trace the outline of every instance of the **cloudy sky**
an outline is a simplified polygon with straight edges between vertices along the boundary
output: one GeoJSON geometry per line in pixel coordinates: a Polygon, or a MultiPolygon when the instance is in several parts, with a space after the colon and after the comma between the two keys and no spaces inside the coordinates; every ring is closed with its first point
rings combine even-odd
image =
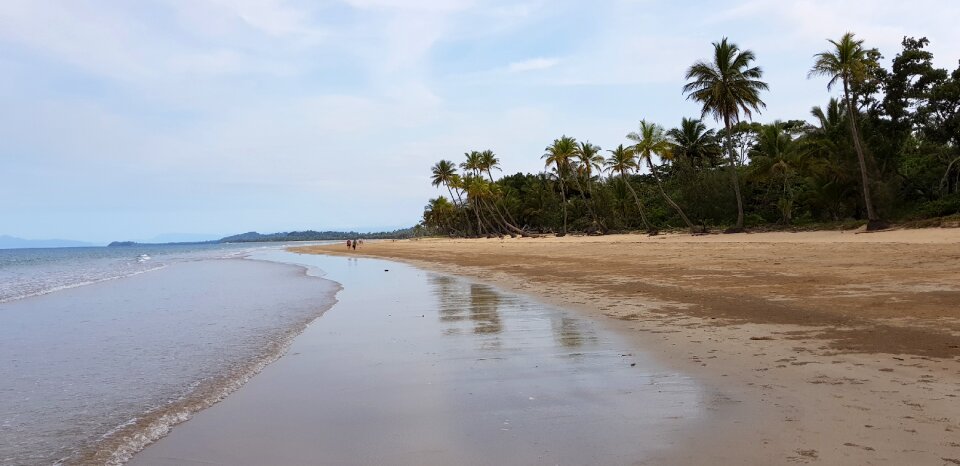
{"type": "Polygon", "coordinates": [[[699,111],[680,94],[685,67],[710,53],[710,43],[724,36],[755,52],[771,87],[762,121],[806,116],[810,107],[828,100],[824,80],[805,79],[813,54],[825,48],[825,39],[852,30],[891,59],[904,35],[929,36],[938,66],[955,68],[960,55],[960,2],[949,0],[904,2],[883,0],[732,1],[720,8],[713,2],[634,1],[366,0],[2,0],[0,10],[0,233],[30,238],[64,237],[92,241],[149,237],[174,232],[220,235],[253,230],[393,228],[415,224],[428,197],[438,193],[428,185],[429,167],[442,157],[458,161],[466,150],[492,149],[500,156],[505,173],[541,171],[543,147],[563,133],[612,149],[643,118],[669,126],[699,111]]]}

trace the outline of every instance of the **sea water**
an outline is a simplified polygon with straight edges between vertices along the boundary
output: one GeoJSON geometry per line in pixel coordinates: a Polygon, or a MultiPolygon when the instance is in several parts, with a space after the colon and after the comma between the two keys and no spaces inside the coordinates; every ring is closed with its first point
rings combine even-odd
{"type": "Polygon", "coordinates": [[[119,464],[144,445],[166,433],[170,427],[224,397],[284,351],[292,337],[332,305],[338,284],[307,275],[302,267],[242,259],[247,254],[266,245],[185,245],[131,247],[0,250],[0,465],[119,464]]]}

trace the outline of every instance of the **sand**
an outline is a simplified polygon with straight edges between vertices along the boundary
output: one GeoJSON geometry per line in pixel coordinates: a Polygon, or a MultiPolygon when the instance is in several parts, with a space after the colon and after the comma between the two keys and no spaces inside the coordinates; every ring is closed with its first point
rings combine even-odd
{"type": "Polygon", "coordinates": [[[661,362],[696,377],[716,393],[716,405],[738,404],[737,416],[722,429],[705,422],[706,432],[689,436],[690,447],[710,451],[717,462],[745,464],[778,463],[855,464],[960,464],[960,229],[928,229],[859,234],[850,231],[696,236],[683,235],[492,239],[432,239],[368,242],[355,252],[340,245],[298,248],[298,252],[367,256],[400,260],[524,293],[611,325],[661,362]]]}
{"type": "Polygon", "coordinates": [[[632,342],[591,319],[488,286],[390,261],[270,252],[257,255],[305,264],[343,285],[335,305],[294,340],[289,351],[225,400],[201,412],[137,455],[130,466],[258,465],[529,465],[666,464],[680,459],[686,464],[706,464],[712,452],[687,448],[685,439],[697,436],[705,422],[716,427],[741,411],[728,403],[718,405],[713,393],[685,375],[657,363],[645,354],[630,349],[632,342]]]}

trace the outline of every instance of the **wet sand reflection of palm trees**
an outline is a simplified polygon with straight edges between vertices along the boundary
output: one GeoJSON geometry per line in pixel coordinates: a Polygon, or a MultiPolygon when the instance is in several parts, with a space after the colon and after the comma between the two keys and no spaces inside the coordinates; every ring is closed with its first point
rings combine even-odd
{"type": "Polygon", "coordinates": [[[447,333],[459,333],[456,323],[468,320],[473,323],[472,334],[499,334],[504,330],[500,315],[500,307],[502,298],[495,290],[488,286],[479,284],[466,284],[449,276],[433,275],[428,279],[434,288],[434,293],[438,299],[438,309],[440,322],[452,324],[447,333]]]}
{"type": "Polygon", "coordinates": [[[564,317],[551,320],[551,325],[556,341],[564,347],[571,348],[578,348],[587,343],[596,342],[596,337],[591,330],[582,328],[583,322],[574,318],[564,317]]]}
{"type": "Polygon", "coordinates": [[[485,334],[498,333],[502,332],[503,328],[500,317],[499,310],[501,299],[500,295],[487,285],[470,284],[470,318],[474,325],[474,333],[479,334],[485,334]]]}

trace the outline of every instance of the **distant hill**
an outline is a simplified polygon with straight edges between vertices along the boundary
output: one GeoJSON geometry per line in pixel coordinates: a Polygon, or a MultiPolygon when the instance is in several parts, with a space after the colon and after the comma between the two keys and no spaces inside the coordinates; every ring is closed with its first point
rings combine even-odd
{"type": "Polygon", "coordinates": [[[78,241],[57,239],[39,240],[31,240],[5,235],[0,235],[0,249],[46,248],[69,247],[85,247],[96,246],[95,244],[78,241]]]}
{"type": "Polygon", "coordinates": [[[190,243],[203,242],[218,241],[222,235],[203,234],[193,233],[164,233],[149,239],[137,240],[137,242],[154,244],[159,243],[190,243]]]}
{"type": "Polygon", "coordinates": [[[408,228],[387,232],[369,233],[326,231],[321,232],[310,230],[263,234],[256,232],[251,232],[225,237],[219,240],[222,243],[253,242],[276,242],[299,241],[341,240],[354,239],[395,239],[412,237],[414,233],[414,228],[408,228]]]}
{"type": "Polygon", "coordinates": [[[249,232],[225,237],[218,240],[206,241],[182,241],[160,242],[116,241],[110,243],[108,247],[124,247],[163,244],[199,244],[222,243],[271,242],[318,241],[330,240],[335,241],[351,239],[397,239],[414,237],[415,228],[407,228],[386,232],[367,233],[334,231],[315,231],[311,230],[301,231],[282,232],[263,234],[256,232],[249,232]]]}

